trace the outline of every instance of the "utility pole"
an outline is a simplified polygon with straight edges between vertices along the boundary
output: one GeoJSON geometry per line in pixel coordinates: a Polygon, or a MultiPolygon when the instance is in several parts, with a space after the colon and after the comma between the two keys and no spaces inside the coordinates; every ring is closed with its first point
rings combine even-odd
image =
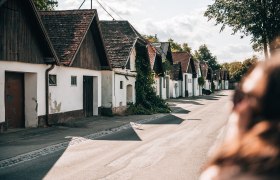
{"type": "Polygon", "coordinates": [[[91,1],[91,10],[92,8],[92,0],[91,1]]]}

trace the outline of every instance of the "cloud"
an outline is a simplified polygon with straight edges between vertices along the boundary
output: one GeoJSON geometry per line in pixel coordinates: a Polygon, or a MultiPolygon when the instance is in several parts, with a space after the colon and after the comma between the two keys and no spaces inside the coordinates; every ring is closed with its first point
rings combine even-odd
{"type": "MultiPolygon", "coordinates": [[[[230,28],[227,28],[220,34],[220,27],[214,25],[213,21],[208,22],[207,18],[203,16],[206,6],[197,8],[190,9],[181,12],[171,9],[166,14],[166,10],[169,10],[168,3],[158,0],[154,0],[151,2],[147,0],[139,0],[135,1],[127,0],[99,0],[114,17],[117,21],[121,17],[130,21],[131,24],[142,34],[153,35],[157,34],[157,35],[161,41],[166,41],[170,38],[174,39],[177,42],[182,43],[186,42],[191,46],[193,50],[197,50],[201,44],[206,44],[212,53],[217,56],[219,62],[227,62],[237,60],[241,60],[250,57],[254,54],[250,44],[250,37],[246,37],[243,39],[239,39],[240,35],[233,36],[230,28]],[[109,9],[107,5],[109,5],[116,13],[109,9]]],[[[69,9],[78,8],[83,1],[84,0],[59,0],[59,9],[69,9]]],[[[96,1],[93,1],[93,8],[98,9],[98,15],[101,20],[112,20],[112,18],[98,5],[96,1]]],[[[88,0],[84,3],[83,8],[90,8],[90,1],[88,0]]]]}

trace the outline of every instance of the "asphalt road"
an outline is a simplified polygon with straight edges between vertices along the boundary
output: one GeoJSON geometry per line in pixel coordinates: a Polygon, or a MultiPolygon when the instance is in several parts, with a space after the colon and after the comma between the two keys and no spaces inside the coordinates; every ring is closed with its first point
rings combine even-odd
{"type": "MultiPolygon", "coordinates": [[[[223,137],[230,107],[230,91],[225,91],[219,95],[191,100],[181,99],[171,101],[171,106],[178,106],[182,109],[177,113],[174,113],[146,124],[131,124],[132,128],[125,130],[94,140],[89,139],[76,145],[70,146],[65,150],[44,156],[37,159],[16,165],[8,168],[0,169],[0,179],[85,179],[118,179],[122,180],[129,179],[137,179],[141,180],[146,179],[186,179],[190,180],[197,179],[208,157],[208,153],[212,151],[217,144],[223,137]]],[[[74,139],[83,137],[71,137],[74,139]]]]}

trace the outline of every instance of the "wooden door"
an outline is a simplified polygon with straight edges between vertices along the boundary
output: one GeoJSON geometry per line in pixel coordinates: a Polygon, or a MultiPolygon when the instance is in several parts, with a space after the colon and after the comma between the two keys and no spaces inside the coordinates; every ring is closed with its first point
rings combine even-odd
{"type": "Polygon", "coordinates": [[[85,117],[88,117],[93,116],[93,77],[91,76],[84,76],[83,79],[83,108],[85,117]]]}
{"type": "Polygon", "coordinates": [[[8,128],[21,128],[25,127],[25,123],[24,102],[24,74],[20,73],[6,72],[5,75],[5,119],[8,128]]]}

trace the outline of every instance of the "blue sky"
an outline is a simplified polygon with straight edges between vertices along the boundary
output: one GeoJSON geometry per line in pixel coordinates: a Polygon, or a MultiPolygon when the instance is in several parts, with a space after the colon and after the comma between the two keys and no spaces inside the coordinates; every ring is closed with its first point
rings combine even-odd
{"type": "MultiPolygon", "coordinates": [[[[200,45],[206,44],[210,50],[218,59],[220,63],[226,62],[239,61],[250,57],[255,54],[262,57],[262,54],[253,52],[251,46],[249,37],[240,40],[240,35],[231,35],[232,33],[231,29],[227,28],[222,32],[220,34],[220,27],[214,26],[214,21],[207,21],[207,18],[203,16],[203,13],[206,9],[208,5],[214,2],[213,0],[151,0],[99,0],[115,18],[117,20],[127,20],[142,34],[148,34],[152,35],[156,34],[161,41],[166,41],[171,38],[180,43],[187,42],[193,50],[197,50],[200,45]],[[110,9],[105,5],[109,5],[117,14],[117,15],[110,9]]],[[[58,0],[59,5],[56,9],[77,9],[84,0],[58,0]]],[[[99,18],[101,20],[112,20],[112,18],[99,6],[95,0],[93,0],[93,8],[98,10],[99,18]]],[[[82,8],[86,9],[90,9],[90,0],[86,0],[82,8]]]]}

